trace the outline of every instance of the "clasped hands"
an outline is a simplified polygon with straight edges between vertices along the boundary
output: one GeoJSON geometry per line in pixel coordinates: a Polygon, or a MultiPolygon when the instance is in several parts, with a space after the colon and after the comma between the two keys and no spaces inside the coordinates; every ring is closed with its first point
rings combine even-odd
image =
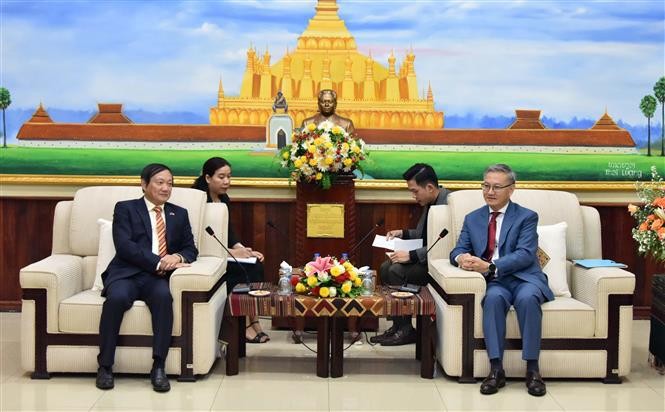
{"type": "Polygon", "coordinates": [[[464,253],[457,257],[457,262],[460,268],[464,270],[477,272],[481,273],[485,273],[489,271],[490,262],[485,261],[478,257],[472,255],[468,253],[464,253]]]}
{"type": "Polygon", "coordinates": [[[178,268],[192,266],[188,263],[182,263],[180,255],[169,254],[171,255],[166,255],[160,259],[159,266],[157,272],[159,275],[163,275],[167,272],[174,270],[178,268]]]}

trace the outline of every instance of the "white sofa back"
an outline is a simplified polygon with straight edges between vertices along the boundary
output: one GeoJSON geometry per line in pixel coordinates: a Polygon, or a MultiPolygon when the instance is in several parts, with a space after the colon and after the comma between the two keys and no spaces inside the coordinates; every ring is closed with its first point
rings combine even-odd
{"type": "MultiPolygon", "coordinates": [[[[568,260],[586,258],[600,258],[601,251],[600,224],[597,211],[593,208],[581,206],[576,196],[568,192],[549,190],[516,189],[511,197],[512,201],[537,212],[539,216],[539,225],[550,225],[565,221],[568,226],[566,234],[566,254],[568,260]]],[[[428,220],[429,246],[436,240],[436,236],[445,227],[450,231],[449,235],[438,244],[432,251],[430,257],[436,259],[447,259],[450,252],[460,234],[465,216],[469,213],[485,204],[481,190],[462,190],[451,193],[448,197],[448,206],[432,206],[442,213],[429,214],[435,218],[428,220]]]]}
{"type": "MultiPolygon", "coordinates": [[[[83,263],[82,289],[89,289],[94,281],[96,261],[99,245],[99,234],[98,219],[112,220],[115,206],[118,201],[136,199],[142,196],[141,186],[93,186],[80,189],[76,192],[73,200],[60,202],[56,206],[53,231],[53,254],[68,254],[82,256],[83,263]]],[[[227,241],[228,210],[224,204],[206,203],[206,195],[203,191],[187,188],[174,187],[169,202],[187,209],[196,246],[199,250],[199,256],[214,256],[226,258],[225,252],[204,230],[209,224],[223,243],[227,241]]]]}

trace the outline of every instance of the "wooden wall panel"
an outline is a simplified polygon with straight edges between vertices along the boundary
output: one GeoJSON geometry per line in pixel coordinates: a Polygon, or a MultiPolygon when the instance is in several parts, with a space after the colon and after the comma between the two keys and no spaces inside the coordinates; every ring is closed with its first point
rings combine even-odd
{"type": "Polygon", "coordinates": [[[19,270],[23,267],[50,255],[52,240],[52,227],[55,205],[61,199],[23,199],[1,198],[0,205],[0,310],[20,310],[21,300],[21,291],[19,281],[19,270]]]}
{"type": "MultiPolygon", "coordinates": [[[[58,199],[34,199],[0,198],[0,293],[0,310],[20,310],[21,293],[18,278],[20,268],[50,255],[51,245],[53,212],[58,199]]],[[[291,263],[295,261],[295,200],[277,201],[271,199],[245,200],[240,199],[232,201],[231,218],[236,232],[244,244],[264,253],[267,280],[276,281],[278,264],[283,260],[291,263]]],[[[599,211],[604,238],[602,256],[628,264],[630,270],[637,275],[634,301],[636,317],[644,318],[648,317],[651,300],[651,279],[655,273],[665,273],[665,267],[638,255],[630,233],[634,223],[625,206],[595,205],[599,211]]],[[[357,220],[356,237],[358,242],[379,220],[384,219],[384,225],[376,230],[380,235],[388,230],[415,227],[420,214],[420,207],[414,203],[384,202],[358,202],[356,206],[357,220]]],[[[352,255],[353,262],[359,266],[368,265],[376,270],[385,259],[384,251],[370,247],[374,236],[370,236],[352,255]]]]}

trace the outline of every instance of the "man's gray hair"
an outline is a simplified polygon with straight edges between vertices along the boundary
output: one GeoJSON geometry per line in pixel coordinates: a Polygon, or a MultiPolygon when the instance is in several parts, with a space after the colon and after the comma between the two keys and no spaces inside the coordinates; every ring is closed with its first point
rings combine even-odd
{"type": "Polygon", "coordinates": [[[507,174],[512,184],[516,182],[516,174],[508,165],[504,164],[495,164],[488,166],[485,170],[483,174],[484,179],[488,173],[502,173],[507,174]]]}

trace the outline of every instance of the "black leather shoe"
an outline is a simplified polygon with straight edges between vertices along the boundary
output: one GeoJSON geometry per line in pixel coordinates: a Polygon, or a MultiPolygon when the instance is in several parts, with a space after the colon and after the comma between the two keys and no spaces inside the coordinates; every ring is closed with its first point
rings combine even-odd
{"type": "Polygon", "coordinates": [[[170,389],[170,384],[167,376],[163,367],[156,367],[151,370],[151,381],[153,388],[156,392],[168,392],[170,389]]]}
{"type": "Polygon", "coordinates": [[[546,386],[539,372],[531,371],[527,371],[526,378],[526,386],[530,395],[535,396],[544,396],[546,393],[546,386]]]}
{"type": "Polygon", "coordinates": [[[114,388],[114,378],[112,372],[113,371],[109,368],[99,366],[97,373],[96,382],[96,387],[103,390],[108,390],[114,388]]]}
{"type": "Polygon", "coordinates": [[[502,369],[495,369],[490,371],[489,375],[482,381],[480,388],[480,393],[486,395],[493,394],[497,393],[499,389],[505,386],[506,382],[505,371],[502,369]]]}
{"type": "Polygon", "coordinates": [[[394,323],[393,326],[392,326],[383,333],[372,337],[369,339],[371,343],[375,344],[383,342],[385,340],[394,336],[398,329],[394,323]]]}
{"type": "Polygon", "coordinates": [[[416,330],[411,327],[397,330],[393,335],[381,341],[380,344],[383,346],[398,346],[403,345],[412,344],[416,342],[417,338],[416,330]]]}

